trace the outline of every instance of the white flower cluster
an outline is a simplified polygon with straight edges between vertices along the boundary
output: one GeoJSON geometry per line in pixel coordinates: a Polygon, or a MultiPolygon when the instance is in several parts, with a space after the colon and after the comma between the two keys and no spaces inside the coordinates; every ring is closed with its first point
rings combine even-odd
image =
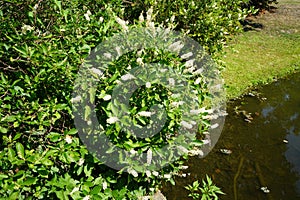
{"type": "Polygon", "coordinates": [[[216,119],[220,116],[216,114],[211,114],[213,115],[206,115],[201,118],[205,119],[212,120],[215,119],[216,119]]]}
{"type": "Polygon", "coordinates": [[[128,169],[128,171],[127,172],[135,177],[138,177],[138,175],[137,171],[136,171],[133,169],[128,169]]]}
{"type": "Polygon", "coordinates": [[[175,85],[175,81],[174,78],[169,78],[168,81],[170,86],[174,86],[175,85]]]}
{"type": "Polygon", "coordinates": [[[186,168],[187,170],[189,166],[183,166],[185,165],[181,166],[181,169],[185,170],[186,168]]]}
{"type": "Polygon", "coordinates": [[[136,60],[139,65],[143,66],[144,65],[143,60],[143,59],[139,57],[140,58],[136,58],[138,59],[136,60]]]}
{"type": "Polygon", "coordinates": [[[157,171],[153,171],[152,174],[157,177],[158,175],[159,177],[159,173],[157,171]]]}
{"type": "Polygon", "coordinates": [[[118,46],[115,48],[119,57],[120,56],[122,55],[121,48],[122,47],[118,46]]]}
{"type": "Polygon", "coordinates": [[[145,173],[147,177],[150,177],[151,175],[151,171],[147,170],[146,169],[145,173]]]}
{"type": "Polygon", "coordinates": [[[90,16],[93,14],[89,11],[91,10],[88,10],[87,13],[84,14],[84,18],[85,17],[87,21],[90,21],[90,16]]]}
{"type": "Polygon", "coordinates": [[[21,27],[22,33],[26,33],[25,32],[34,30],[35,28],[29,25],[24,25],[21,27]]]}
{"type": "Polygon", "coordinates": [[[210,125],[212,126],[209,128],[214,129],[220,126],[218,125],[220,124],[216,123],[212,125],[210,125]]]}
{"type": "Polygon", "coordinates": [[[204,154],[202,150],[198,149],[192,149],[194,150],[189,150],[189,153],[187,153],[191,156],[198,156],[196,155],[200,156],[203,156],[204,154]]]}
{"type": "Polygon", "coordinates": [[[111,117],[107,119],[107,123],[112,124],[116,123],[116,122],[120,120],[116,117],[111,117]]]}
{"type": "Polygon", "coordinates": [[[170,179],[172,177],[171,174],[165,174],[164,177],[166,179],[170,179]]]}
{"type": "Polygon", "coordinates": [[[121,26],[124,31],[128,31],[128,29],[127,22],[123,20],[118,17],[116,17],[116,19],[117,23],[121,25],[121,26]]]}
{"type": "Polygon", "coordinates": [[[81,101],[81,99],[82,101],[81,96],[77,96],[71,99],[71,103],[77,103],[81,101]]]}
{"type": "Polygon", "coordinates": [[[73,143],[72,142],[72,136],[68,135],[66,135],[65,141],[69,144],[73,143]]]}
{"type": "Polygon", "coordinates": [[[140,14],[139,18],[139,22],[142,22],[140,23],[144,22],[143,10],[140,14]]]}
{"type": "Polygon", "coordinates": [[[197,115],[201,113],[206,113],[210,114],[214,112],[213,111],[212,109],[206,110],[204,106],[203,108],[202,108],[195,110],[190,110],[190,113],[193,114],[197,115]]]}
{"type": "Polygon", "coordinates": [[[104,101],[109,101],[111,99],[111,95],[105,95],[103,98],[104,101]]]}
{"type": "Polygon", "coordinates": [[[184,173],[176,175],[179,177],[183,177],[184,178],[190,175],[190,173],[185,174],[187,173],[184,173]]]}
{"type": "MultiPolygon", "coordinates": [[[[186,61],[184,65],[186,68],[184,69],[184,73],[192,73],[194,76],[202,74],[202,72],[205,70],[202,68],[197,69],[194,63],[195,61],[195,59],[191,59],[187,61],[186,61]]],[[[194,84],[198,84],[200,83],[200,80],[198,80],[199,82],[194,84]]],[[[188,56],[189,55],[184,54],[183,56],[186,56],[184,55],[188,56]]],[[[190,53],[187,54],[191,55],[191,51],[190,53]]]]}
{"type": "Polygon", "coordinates": [[[182,55],[181,56],[182,59],[186,59],[192,56],[193,54],[194,53],[190,52],[182,55]]]}
{"type": "Polygon", "coordinates": [[[78,165],[81,166],[84,164],[84,159],[82,158],[80,158],[78,162],[78,165]]]}
{"type": "Polygon", "coordinates": [[[131,155],[133,155],[137,154],[137,151],[133,149],[131,149],[130,152],[131,155]]]}
{"type": "Polygon", "coordinates": [[[70,196],[71,195],[76,192],[79,191],[79,187],[74,187],[72,191],[70,192],[70,196]]]}
{"type": "Polygon", "coordinates": [[[146,18],[147,22],[151,22],[152,18],[153,10],[152,6],[146,13],[147,14],[146,18]]]}
{"type": "Polygon", "coordinates": [[[186,154],[189,152],[187,148],[186,150],[186,148],[182,146],[178,146],[178,148],[177,146],[178,150],[186,154]]]}
{"type": "Polygon", "coordinates": [[[160,69],[160,72],[163,73],[169,70],[165,68],[164,69],[160,69]]]}
{"type": "Polygon", "coordinates": [[[204,139],[203,141],[202,139],[203,145],[210,144],[211,143],[210,139],[204,139]]]}
{"type": "Polygon", "coordinates": [[[132,75],[128,73],[129,74],[126,74],[122,76],[121,77],[122,80],[125,81],[134,79],[136,78],[132,75]]]}
{"type": "Polygon", "coordinates": [[[142,111],[138,113],[139,116],[150,117],[151,117],[152,113],[153,112],[146,111],[142,111]]]}
{"type": "MultiPolygon", "coordinates": [[[[150,30],[152,30],[155,34],[155,30],[156,31],[154,22],[152,21],[153,17],[153,8],[151,7],[146,13],[146,26],[150,28],[150,30]]],[[[140,21],[144,19],[140,18],[140,21]]]]}
{"type": "Polygon", "coordinates": [[[145,88],[151,88],[151,83],[150,82],[146,82],[145,86],[147,87],[145,88]]]}
{"type": "Polygon", "coordinates": [[[112,57],[111,53],[105,53],[103,54],[106,58],[111,59],[112,57]]]}
{"type": "Polygon", "coordinates": [[[147,152],[147,164],[150,165],[152,160],[152,151],[150,148],[147,152]]]}
{"type": "Polygon", "coordinates": [[[177,107],[182,105],[186,102],[182,101],[178,101],[180,102],[172,102],[170,105],[174,107],[177,107]]]}
{"type": "Polygon", "coordinates": [[[195,75],[198,75],[202,73],[204,69],[202,68],[197,69],[196,71],[192,72],[194,76],[195,75]]]}
{"type": "Polygon", "coordinates": [[[181,124],[184,128],[191,129],[193,128],[193,125],[192,124],[187,122],[183,120],[182,122],[181,120],[181,124]]]}
{"type": "Polygon", "coordinates": [[[90,71],[94,74],[98,76],[101,76],[102,74],[102,72],[98,69],[93,67],[93,68],[90,69],[90,71]]]}
{"type": "Polygon", "coordinates": [[[184,46],[181,41],[176,41],[178,42],[175,42],[168,47],[170,51],[177,52],[179,52],[184,46]]]}
{"type": "Polygon", "coordinates": [[[194,66],[195,59],[191,59],[191,60],[186,61],[184,65],[186,68],[189,68],[194,66]]]}
{"type": "Polygon", "coordinates": [[[90,195],[88,195],[84,197],[83,200],[90,200],[90,195]]]}
{"type": "Polygon", "coordinates": [[[104,190],[106,190],[108,186],[106,181],[105,180],[102,184],[103,191],[104,190]]]}
{"type": "Polygon", "coordinates": [[[199,77],[195,80],[194,84],[197,85],[201,82],[202,78],[200,77],[199,77]]]}

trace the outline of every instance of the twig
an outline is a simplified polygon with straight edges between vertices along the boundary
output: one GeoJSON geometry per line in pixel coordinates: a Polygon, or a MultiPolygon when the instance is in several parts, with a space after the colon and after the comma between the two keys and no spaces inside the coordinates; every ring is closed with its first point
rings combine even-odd
{"type": "Polygon", "coordinates": [[[236,200],[238,199],[237,188],[237,181],[241,171],[242,165],[243,167],[244,158],[242,155],[241,157],[238,168],[237,172],[234,177],[234,181],[233,185],[234,189],[234,199],[236,200]]]}
{"type": "Polygon", "coordinates": [[[5,67],[0,66],[0,68],[2,68],[4,70],[14,72],[19,71],[23,71],[21,72],[25,73],[19,66],[17,69],[9,65],[1,60],[0,59],[0,63],[4,65],[5,67]]]}
{"type": "MultiPolygon", "coordinates": [[[[260,167],[258,163],[259,162],[255,162],[255,167],[256,171],[261,187],[265,187],[267,186],[265,181],[262,175],[262,172],[260,167]]],[[[268,198],[268,200],[273,200],[273,198],[271,194],[270,193],[266,193],[266,194],[268,198]]]]}

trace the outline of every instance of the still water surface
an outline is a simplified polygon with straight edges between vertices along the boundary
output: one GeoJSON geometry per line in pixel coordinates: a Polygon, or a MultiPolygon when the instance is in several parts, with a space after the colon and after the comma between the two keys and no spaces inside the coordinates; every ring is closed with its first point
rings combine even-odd
{"type": "Polygon", "coordinates": [[[188,199],[188,191],[183,187],[197,180],[201,180],[207,174],[212,177],[217,186],[221,187],[226,194],[221,196],[220,199],[229,200],[239,199],[246,200],[271,199],[277,200],[278,199],[289,200],[300,199],[300,74],[298,73],[287,78],[265,86],[253,91],[241,99],[228,103],[226,122],[221,136],[217,144],[210,154],[202,159],[195,157],[190,158],[186,164],[190,167],[181,173],[190,174],[185,178],[176,177],[176,185],[172,186],[168,184],[164,186],[163,191],[168,200],[181,200],[188,199]],[[228,155],[221,153],[219,149],[227,149],[233,152],[228,155]],[[264,193],[260,187],[267,187],[270,193],[264,193]]]}

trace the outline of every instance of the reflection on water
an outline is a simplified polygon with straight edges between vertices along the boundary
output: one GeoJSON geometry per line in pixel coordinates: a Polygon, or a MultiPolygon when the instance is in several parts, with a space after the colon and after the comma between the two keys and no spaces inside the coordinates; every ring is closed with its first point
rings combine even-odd
{"type": "Polygon", "coordinates": [[[263,87],[253,92],[255,96],[252,95],[246,96],[244,98],[228,104],[228,114],[222,134],[217,144],[211,153],[203,159],[195,157],[191,158],[187,163],[189,168],[181,173],[191,173],[187,178],[176,178],[176,185],[172,186],[168,184],[164,186],[163,191],[169,200],[177,199],[182,200],[187,199],[188,192],[182,187],[196,180],[202,179],[207,174],[212,177],[214,181],[226,194],[220,198],[223,199],[234,200],[236,195],[237,199],[247,200],[268,199],[300,199],[300,87],[300,74],[294,74],[291,77],[263,87]],[[228,149],[232,151],[231,155],[222,154],[219,149],[228,149]],[[266,187],[271,191],[268,194],[264,193],[260,187],[266,187]],[[238,171],[238,165],[242,166],[240,171],[238,171]]]}

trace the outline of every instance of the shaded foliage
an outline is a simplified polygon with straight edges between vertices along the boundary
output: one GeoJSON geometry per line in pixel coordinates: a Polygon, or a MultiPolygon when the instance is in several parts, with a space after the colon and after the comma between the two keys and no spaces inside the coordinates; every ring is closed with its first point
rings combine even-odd
{"type": "Polygon", "coordinates": [[[278,4],[278,0],[249,0],[249,2],[243,4],[243,7],[248,8],[250,8],[252,6],[257,9],[261,10],[265,9],[269,9],[272,4],[278,4]]]}

